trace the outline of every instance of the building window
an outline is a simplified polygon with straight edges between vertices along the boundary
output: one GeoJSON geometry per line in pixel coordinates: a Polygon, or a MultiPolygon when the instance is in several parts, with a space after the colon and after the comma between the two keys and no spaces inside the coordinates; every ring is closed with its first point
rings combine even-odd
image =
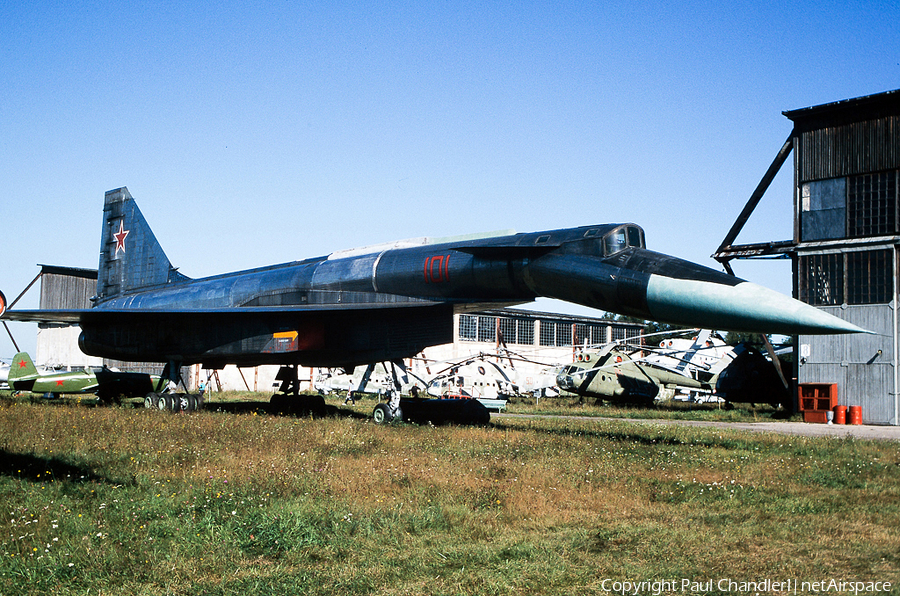
{"type": "Polygon", "coordinates": [[[518,343],[524,345],[534,345],[534,321],[532,320],[523,319],[518,321],[518,343]]]}
{"type": "Polygon", "coordinates": [[[891,235],[897,233],[897,171],[870,174],[848,177],[848,236],[853,237],[861,237],[891,235]]]}
{"type": "Polygon", "coordinates": [[[892,300],[893,290],[892,262],[890,249],[847,253],[848,304],[886,304],[892,300]]]}
{"type": "Polygon", "coordinates": [[[459,316],[459,334],[460,340],[467,341],[476,341],[477,320],[475,316],[463,314],[459,316]]]}
{"type": "Polygon", "coordinates": [[[496,317],[488,316],[478,316],[478,329],[477,333],[478,341],[483,342],[492,342],[496,341],[496,317]]]}
{"type": "Polygon", "coordinates": [[[641,329],[627,328],[626,331],[627,344],[633,347],[641,347],[643,343],[642,335],[643,330],[641,329]]]}
{"type": "Polygon", "coordinates": [[[799,300],[815,306],[839,305],[843,303],[843,254],[818,254],[816,255],[801,255],[799,261],[800,274],[799,285],[799,300]]]}
{"type": "Polygon", "coordinates": [[[551,321],[540,319],[540,345],[551,347],[563,347],[572,345],[572,324],[560,321],[551,321]]]}
{"type": "Polygon", "coordinates": [[[608,336],[607,331],[608,327],[604,325],[590,325],[591,335],[591,343],[595,345],[608,343],[608,336]]]}
{"type": "Polygon", "coordinates": [[[847,178],[839,178],[814,181],[803,184],[801,188],[801,212],[800,216],[801,230],[801,237],[803,241],[813,241],[844,238],[846,234],[847,220],[847,178]]]}
{"type": "MultiPolygon", "coordinates": [[[[574,341],[577,346],[606,344],[608,340],[607,333],[612,328],[613,339],[629,340],[628,344],[639,345],[641,330],[601,324],[575,323],[563,320],[539,319],[539,345],[546,347],[571,347],[574,341]]],[[[535,320],[531,319],[484,315],[459,314],[458,335],[460,341],[496,342],[498,338],[497,332],[499,327],[500,336],[507,345],[535,345],[535,320]]]]}
{"type": "Polygon", "coordinates": [[[504,317],[499,319],[501,333],[503,341],[507,344],[514,344],[529,345],[533,344],[534,336],[534,332],[533,321],[504,317]]]}
{"type": "Polygon", "coordinates": [[[502,317],[499,320],[500,341],[508,345],[517,343],[517,319],[502,317]]]}
{"type": "Polygon", "coordinates": [[[578,346],[591,345],[590,330],[589,325],[581,323],[577,323],[574,325],[575,329],[574,344],[578,346]]]}
{"type": "Polygon", "coordinates": [[[893,262],[890,248],[881,250],[848,252],[841,254],[804,255],[800,257],[799,295],[800,300],[814,306],[835,306],[845,302],[850,305],[879,304],[889,303],[893,298],[893,262]]]}
{"type": "Polygon", "coordinates": [[[556,346],[556,323],[542,319],[539,321],[540,327],[540,346],[556,346]]]}

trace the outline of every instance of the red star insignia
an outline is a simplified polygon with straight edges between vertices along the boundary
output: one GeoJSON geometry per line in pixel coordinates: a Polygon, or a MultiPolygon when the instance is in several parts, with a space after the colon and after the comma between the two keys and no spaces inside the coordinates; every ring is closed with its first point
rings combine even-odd
{"type": "Polygon", "coordinates": [[[130,231],[124,230],[124,222],[120,220],[120,228],[119,232],[113,235],[116,241],[116,246],[115,253],[117,257],[119,250],[126,253],[125,244],[125,240],[130,231]]]}
{"type": "Polygon", "coordinates": [[[21,362],[20,360],[19,367],[22,368],[26,368],[26,363],[23,359],[21,362]]]}
{"type": "Polygon", "coordinates": [[[63,386],[64,382],[61,378],[60,380],[57,380],[56,383],[57,386],[63,386]]]}

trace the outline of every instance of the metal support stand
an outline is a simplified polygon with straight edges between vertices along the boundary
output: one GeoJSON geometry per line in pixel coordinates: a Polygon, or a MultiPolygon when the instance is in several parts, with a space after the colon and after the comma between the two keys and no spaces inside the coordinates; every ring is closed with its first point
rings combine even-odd
{"type": "Polygon", "coordinates": [[[300,395],[298,365],[282,365],[275,378],[282,382],[278,392],[271,397],[270,405],[275,412],[285,414],[323,416],[326,412],[326,405],[323,397],[319,395],[310,396],[306,395],[300,395]]]}
{"type": "Polygon", "coordinates": [[[299,379],[297,367],[294,365],[285,365],[281,367],[276,375],[275,379],[282,381],[279,392],[285,395],[291,395],[295,396],[299,395],[299,379]]]}

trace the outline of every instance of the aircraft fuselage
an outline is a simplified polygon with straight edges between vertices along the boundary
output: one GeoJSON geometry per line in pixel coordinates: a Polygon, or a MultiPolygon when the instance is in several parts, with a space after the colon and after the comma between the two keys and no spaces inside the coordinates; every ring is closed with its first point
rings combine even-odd
{"type": "Polygon", "coordinates": [[[762,333],[801,334],[862,332],[859,327],[768,289],[712,269],[645,249],[643,229],[633,224],[607,224],[530,233],[440,241],[417,240],[332,253],[328,256],[194,280],[181,275],[170,263],[126,187],[106,192],[97,291],[93,308],[76,310],[8,311],[0,316],[12,320],[79,323],[83,329],[79,343],[86,354],[131,361],[249,365],[262,363],[347,366],[412,356],[429,346],[453,341],[452,314],[532,301],[537,297],[551,297],[606,311],[686,326],[762,333]]]}

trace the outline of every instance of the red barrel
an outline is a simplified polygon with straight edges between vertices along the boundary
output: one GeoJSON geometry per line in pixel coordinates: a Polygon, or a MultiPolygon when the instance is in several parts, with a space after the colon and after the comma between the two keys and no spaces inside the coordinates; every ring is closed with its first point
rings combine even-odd
{"type": "Polygon", "coordinates": [[[847,406],[836,406],[834,410],[835,414],[834,419],[834,424],[839,424],[843,425],[847,423],[846,422],[847,406]]]}
{"type": "Polygon", "coordinates": [[[862,413],[861,406],[849,406],[849,424],[854,425],[862,425],[862,413]]]}

